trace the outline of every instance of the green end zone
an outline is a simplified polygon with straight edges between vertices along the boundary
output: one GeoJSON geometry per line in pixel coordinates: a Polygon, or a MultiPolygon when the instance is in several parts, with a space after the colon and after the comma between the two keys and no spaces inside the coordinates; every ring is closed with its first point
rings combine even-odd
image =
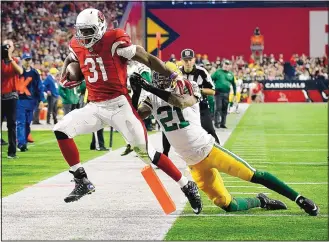
{"type": "MultiPolygon", "coordinates": [[[[49,131],[32,131],[32,136],[36,142],[27,146],[30,151],[24,152],[17,152],[18,159],[7,159],[7,146],[2,146],[2,197],[7,196],[55,175],[68,170],[68,166],[63,157],[60,151],[53,132],[49,131]]],[[[77,136],[75,140],[80,152],[80,158],[83,163],[97,157],[105,154],[107,152],[97,151],[90,151],[90,143],[92,138],[91,134],[85,135],[77,136]]],[[[118,132],[113,132],[113,150],[125,146],[126,144],[123,138],[118,132]]],[[[105,131],[104,135],[105,142],[107,146],[109,142],[109,131],[105,131]]],[[[2,137],[7,141],[7,132],[2,132],[2,137]]]]}
{"type": "MultiPolygon", "coordinates": [[[[272,198],[280,199],[287,204],[289,210],[281,211],[270,211],[259,209],[254,209],[243,212],[228,213],[217,207],[203,194],[204,209],[200,216],[194,215],[188,204],[183,212],[166,235],[165,240],[263,240],[328,240],[328,143],[327,117],[328,113],[327,104],[261,104],[259,105],[251,105],[234,131],[224,146],[240,156],[256,169],[268,171],[287,183],[297,191],[315,201],[320,208],[320,215],[316,217],[310,217],[293,202],[278,194],[260,185],[246,182],[223,174],[224,183],[230,192],[236,197],[252,197],[261,192],[268,194],[272,198]]],[[[228,121],[232,121],[233,113],[228,121]]]]}

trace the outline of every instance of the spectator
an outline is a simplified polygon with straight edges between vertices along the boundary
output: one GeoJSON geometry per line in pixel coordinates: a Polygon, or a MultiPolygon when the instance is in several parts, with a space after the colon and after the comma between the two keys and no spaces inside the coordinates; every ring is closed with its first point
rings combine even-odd
{"type": "Polygon", "coordinates": [[[32,57],[30,53],[26,53],[22,55],[23,65],[23,74],[22,76],[25,82],[29,83],[24,90],[19,90],[19,99],[17,103],[17,138],[18,142],[17,147],[22,152],[28,151],[27,146],[28,137],[30,134],[30,125],[32,121],[33,117],[33,111],[40,101],[45,101],[43,93],[43,85],[41,81],[40,76],[37,70],[31,67],[32,61],[32,57]]]}
{"type": "Polygon", "coordinates": [[[195,63],[197,65],[201,65],[202,63],[201,54],[197,54],[196,56],[195,63]]]}
{"type": "Polygon", "coordinates": [[[169,60],[171,62],[175,63],[176,61],[175,55],[173,54],[171,54],[171,56],[169,60]]]}
{"type": "Polygon", "coordinates": [[[263,62],[262,57],[263,59],[264,41],[264,37],[260,32],[259,27],[256,27],[254,31],[254,33],[252,37],[251,38],[251,46],[250,46],[252,53],[253,58],[255,61],[257,54],[258,54],[260,62],[262,63],[263,62]]]}
{"type": "Polygon", "coordinates": [[[77,87],[70,89],[59,86],[59,95],[61,96],[63,105],[64,115],[68,114],[68,113],[77,108],[78,108],[79,100],[79,98],[78,87],[77,87]]]}
{"type": "Polygon", "coordinates": [[[17,158],[16,153],[16,114],[17,102],[18,96],[16,88],[21,88],[16,86],[17,83],[22,84],[18,81],[19,75],[23,74],[23,68],[18,65],[18,59],[14,57],[13,58],[14,44],[12,40],[5,40],[2,45],[1,56],[2,54],[1,73],[1,91],[2,89],[1,98],[1,125],[5,117],[7,121],[8,135],[8,141],[9,145],[7,154],[9,159],[17,158]]]}
{"type": "Polygon", "coordinates": [[[50,124],[50,116],[52,115],[55,125],[57,122],[57,115],[58,95],[59,97],[58,89],[58,85],[57,80],[59,71],[55,68],[51,68],[47,77],[44,82],[45,91],[46,91],[48,96],[47,99],[48,105],[47,120],[47,124],[50,124]]]}
{"type": "Polygon", "coordinates": [[[230,70],[230,65],[231,63],[227,60],[225,60],[222,69],[218,69],[215,73],[212,74],[211,78],[213,79],[215,86],[216,93],[215,96],[215,127],[218,128],[227,128],[226,125],[226,118],[228,109],[229,99],[230,88],[232,84],[234,97],[233,98],[233,102],[235,102],[236,96],[236,87],[233,74],[230,70]]]}

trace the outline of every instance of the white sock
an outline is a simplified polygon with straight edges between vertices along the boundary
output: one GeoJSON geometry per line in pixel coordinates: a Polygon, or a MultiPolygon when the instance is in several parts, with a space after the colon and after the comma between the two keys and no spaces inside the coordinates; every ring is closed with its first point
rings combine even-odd
{"type": "Polygon", "coordinates": [[[188,182],[188,181],[187,177],[186,177],[182,175],[181,179],[176,183],[178,183],[180,187],[184,187],[188,182]]]}
{"type": "Polygon", "coordinates": [[[79,163],[75,165],[70,167],[70,171],[71,171],[75,172],[78,168],[82,167],[80,161],[79,163]]]}
{"type": "Polygon", "coordinates": [[[295,200],[296,203],[298,199],[298,198],[302,196],[300,195],[298,195],[295,200]]]}

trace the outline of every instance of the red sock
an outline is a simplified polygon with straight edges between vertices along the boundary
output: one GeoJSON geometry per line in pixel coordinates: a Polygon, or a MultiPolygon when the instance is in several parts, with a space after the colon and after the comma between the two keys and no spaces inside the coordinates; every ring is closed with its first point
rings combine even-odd
{"type": "Polygon", "coordinates": [[[177,182],[182,178],[182,174],[178,169],[172,162],[168,157],[163,154],[161,154],[159,159],[156,165],[169,176],[174,180],[177,182]]]}
{"type": "Polygon", "coordinates": [[[75,143],[73,139],[64,139],[60,140],[56,140],[58,141],[58,144],[63,156],[69,165],[70,167],[80,163],[80,161],[79,152],[75,143]]]}

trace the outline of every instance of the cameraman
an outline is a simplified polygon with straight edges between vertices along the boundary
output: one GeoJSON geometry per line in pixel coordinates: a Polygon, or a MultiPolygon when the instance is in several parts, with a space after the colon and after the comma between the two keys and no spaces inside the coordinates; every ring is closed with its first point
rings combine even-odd
{"type": "Polygon", "coordinates": [[[5,116],[7,120],[8,136],[9,147],[8,145],[8,158],[16,158],[16,111],[18,95],[16,91],[16,83],[18,83],[19,75],[23,74],[23,68],[18,65],[18,59],[13,57],[12,56],[14,49],[14,43],[10,40],[5,40],[2,45],[1,54],[2,54],[1,73],[2,78],[1,81],[1,87],[2,91],[1,96],[1,111],[2,109],[1,118],[1,124],[5,116]]]}

